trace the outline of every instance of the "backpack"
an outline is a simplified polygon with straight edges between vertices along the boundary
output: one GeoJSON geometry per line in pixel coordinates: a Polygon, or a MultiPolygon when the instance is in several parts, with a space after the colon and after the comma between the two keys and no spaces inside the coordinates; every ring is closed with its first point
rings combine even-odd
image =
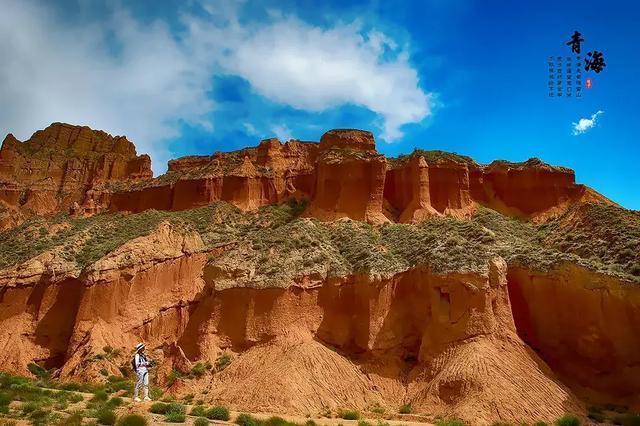
{"type": "MultiPolygon", "coordinates": [[[[134,354],[131,360],[131,366],[133,371],[136,372],[137,372],[137,370],[135,360],[135,356],[136,354],[134,354]]],[[[138,354],[140,356],[140,360],[141,362],[145,362],[147,361],[146,357],[142,354],[138,354]]]]}

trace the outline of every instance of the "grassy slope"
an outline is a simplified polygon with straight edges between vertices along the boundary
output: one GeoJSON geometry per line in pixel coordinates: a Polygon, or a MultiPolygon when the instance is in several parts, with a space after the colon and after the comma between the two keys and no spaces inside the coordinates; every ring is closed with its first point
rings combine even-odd
{"type": "Polygon", "coordinates": [[[499,254],[509,262],[524,264],[536,269],[547,269],[560,262],[568,261],[630,279],[640,280],[640,222],[639,213],[600,204],[587,204],[573,209],[557,220],[541,227],[506,217],[489,209],[480,209],[472,220],[459,220],[448,217],[431,219],[419,225],[393,224],[376,227],[360,222],[323,223],[313,219],[299,217],[305,206],[299,203],[266,206],[255,212],[245,213],[226,203],[218,202],[206,207],[178,212],[156,211],[152,210],[137,214],[103,214],[83,219],[75,219],[62,215],[46,218],[33,218],[18,227],[0,234],[0,269],[24,261],[46,250],[59,247],[64,256],[84,267],[129,240],[148,233],[165,219],[179,226],[196,230],[210,248],[231,244],[231,248],[211,259],[211,263],[242,265],[253,267],[263,285],[281,285],[293,276],[317,272],[334,276],[357,273],[391,274],[416,266],[427,266],[438,272],[484,270],[489,258],[499,254]]]}

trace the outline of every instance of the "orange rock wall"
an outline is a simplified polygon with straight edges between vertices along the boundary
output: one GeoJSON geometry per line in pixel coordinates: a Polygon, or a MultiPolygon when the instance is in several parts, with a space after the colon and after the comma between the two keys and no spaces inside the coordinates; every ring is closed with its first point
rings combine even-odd
{"type": "Polygon", "coordinates": [[[3,292],[0,340],[18,349],[3,352],[5,369],[25,374],[26,363],[35,359],[47,360],[48,365],[62,367],[61,377],[67,380],[99,380],[101,368],[118,375],[117,364],[128,360],[128,349],[143,340],[154,358],[162,363],[155,374],[166,375],[174,368],[187,369],[197,360],[213,362],[222,351],[232,352],[234,359],[225,372],[193,383],[180,392],[209,389],[205,399],[245,410],[268,410],[278,412],[302,412],[349,406],[362,410],[376,402],[389,409],[408,402],[417,410],[455,416],[484,425],[495,419],[529,421],[541,418],[554,418],[568,410],[576,412],[581,409],[571,392],[557,382],[552,371],[516,338],[507,290],[506,265],[500,258],[491,262],[487,276],[472,273],[439,275],[416,269],[382,280],[360,275],[328,280],[315,288],[242,288],[216,289],[215,275],[206,273],[207,253],[195,253],[150,264],[141,263],[118,269],[115,262],[105,262],[97,269],[90,269],[81,280],[68,280],[10,288],[3,292]],[[106,345],[124,350],[118,363],[93,358],[106,345]],[[247,380],[259,384],[257,393],[246,388],[247,380]],[[305,380],[294,378],[303,373],[305,380]]]}
{"type": "Polygon", "coordinates": [[[544,273],[538,273],[515,267],[509,268],[508,279],[509,291],[518,333],[555,370],[579,384],[616,396],[640,396],[640,287],[631,283],[627,283],[575,266],[566,266],[560,270],[544,273]]]}
{"type": "Polygon", "coordinates": [[[382,212],[384,184],[386,165],[384,158],[374,158],[365,160],[350,159],[342,162],[326,162],[319,160],[317,167],[317,177],[314,195],[309,206],[307,214],[324,220],[334,220],[342,218],[348,218],[375,223],[383,223],[388,221],[382,212]]]}
{"type": "Polygon", "coordinates": [[[437,164],[429,167],[430,197],[432,206],[440,213],[463,209],[469,206],[472,202],[469,191],[469,172],[467,166],[455,164],[445,165],[437,164]]]}
{"type": "Polygon", "coordinates": [[[428,166],[423,157],[412,156],[407,167],[393,168],[387,171],[385,176],[384,197],[387,202],[391,205],[397,215],[397,221],[405,223],[418,223],[431,216],[438,215],[431,203],[428,166]]]}
{"type": "Polygon", "coordinates": [[[28,141],[20,142],[11,135],[7,135],[0,151],[0,200],[13,207],[19,208],[35,213],[49,213],[70,208],[74,202],[84,203],[87,191],[97,184],[109,181],[129,179],[146,179],[152,176],[150,158],[146,155],[136,156],[135,146],[124,137],[116,137],[84,127],[55,123],[43,130],[37,131],[28,141]]]}
{"type": "Polygon", "coordinates": [[[477,201],[503,213],[527,217],[554,207],[580,196],[584,190],[584,186],[575,184],[575,176],[573,170],[563,169],[553,169],[549,167],[541,167],[533,165],[529,167],[502,167],[490,165],[480,174],[475,175],[476,180],[472,184],[472,195],[477,201]]]}
{"type": "MultiPolygon", "coordinates": [[[[72,209],[75,214],[93,214],[103,210],[139,212],[148,209],[181,210],[203,206],[214,201],[227,201],[246,211],[293,198],[310,200],[307,215],[326,220],[349,218],[379,224],[389,220],[416,223],[435,215],[444,214],[465,217],[472,213],[475,205],[479,204],[513,216],[533,218],[585,197],[586,187],[575,184],[574,171],[547,165],[535,159],[522,163],[495,162],[485,167],[472,162],[440,159],[426,161],[418,154],[413,154],[406,160],[390,167],[382,155],[377,153],[371,132],[351,129],[337,129],[326,132],[318,143],[291,140],[283,144],[276,139],[264,139],[258,146],[229,153],[217,153],[211,156],[190,156],[170,161],[168,172],[173,178],[152,180],[149,156],[136,156],[135,147],[124,137],[116,137],[84,127],[55,123],[46,129],[35,133],[26,143],[19,142],[11,135],[7,136],[0,151],[0,204],[26,212],[43,214],[72,209]],[[143,185],[121,185],[114,190],[107,183],[133,180],[143,180],[143,185]]],[[[8,220],[7,215],[21,216],[6,210],[0,220],[6,227],[17,221],[8,220]]]]}

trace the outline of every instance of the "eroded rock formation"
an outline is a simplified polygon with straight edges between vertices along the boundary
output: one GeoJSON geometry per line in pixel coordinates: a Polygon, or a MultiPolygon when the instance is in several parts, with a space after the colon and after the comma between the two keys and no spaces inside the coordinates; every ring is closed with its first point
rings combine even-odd
{"type": "Polygon", "coordinates": [[[376,152],[373,136],[370,132],[346,129],[329,131],[322,136],[319,147],[320,151],[318,158],[316,187],[308,211],[308,215],[325,220],[332,220],[347,218],[378,224],[388,221],[383,212],[383,192],[387,165],[384,156],[376,152]]]}
{"type": "Polygon", "coordinates": [[[137,156],[135,146],[123,136],[114,137],[102,131],[95,131],[85,127],[54,123],[45,129],[35,132],[29,140],[20,143],[11,133],[5,139],[0,150],[0,202],[9,207],[30,213],[41,214],[69,210],[75,202],[81,205],[93,199],[88,191],[95,186],[106,182],[126,180],[148,179],[152,177],[150,157],[146,155],[137,156]]]}
{"type": "Polygon", "coordinates": [[[576,226],[603,239],[616,223],[638,233],[640,217],[615,206],[591,189],[575,184],[573,172],[533,160],[517,164],[496,162],[484,167],[463,156],[419,150],[406,157],[387,159],[376,151],[372,133],[355,130],[330,130],[318,143],[269,139],[241,151],[171,160],[167,174],[151,179],[148,156],[137,156],[130,141],[82,128],[56,124],[21,143],[8,136],[0,153],[4,226],[14,226],[32,214],[67,210],[80,217],[106,211],[133,213],[117,216],[137,229],[116,229],[107,215],[70,221],[28,222],[6,247],[17,252],[0,257],[0,362],[4,371],[27,375],[30,361],[55,370],[56,378],[67,381],[99,381],[127,367],[131,348],[142,339],[160,364],[153,376],[170,392],[246,410],[305,414],[347,408],[366,410],[377,403],[392,413],[402,404],[410,404],[416,411],[461,418],[472,424],[550,420],[568,412],[584,415],[587,401],[640,407],[640,342],[640,291],[637,284],[616,269],[634,274],[634,239],[620,239],[613,245],[620,253],[591,262],[578,256],[599,254],[581,236],[560,252],[569,240],[562,237],[576,226]],[[545,247],[531,222],[499,220],[504,215],[543,220],[566,211],[545,247]],[[173,383],[168,379],[174,369],[186,374],[199,362],[215,365],[222,353],[232,357],[231,365],[173,383]],[[293,199],[307,201],[306,208],[279,223],[289,203],[270,216],[256,208],[293,199]],[[21,250],[34,234],[46,240],[38,250],[21,250]],[[524,224],[513,239],[506,235],[514,224],[524,224]],[[586,201],[608,203],[606,209],[592,208],[586,201]],[[183,211],[202,207],[197,220],[183,211]],[[446,214],[460,220],[437,219],[446,214]]]}
{"type": "Polygon", "coordinates": [[[138,212],[149,209],[166,210],[183,210],[202,206],[214,201],[227,201],[246,211],[293,198],[309,200],[308,215],[324,220],[347,218],[378,224],[390,221],[416,223],[435,215],[470,216],[479,204],[513,216],[537,219],[559,214],[573,203],[585,199],[609,202],[604,197],[575,182],[573,170],[546,165],[535,158],[523,163],[494,162],[487,166],[479,165],[469,158],[435,151],[417,151],[407,157],[388,160],[376,151],[373,135],[369,132],[351,129],[331,130],[323,135],[319,143],[291,140],[283,144],[276,139],[264,139],[257,147],[226,153],[218,152],[211,156],[190,156],[169,161],[167,174],[152,180],[148,155],[136,156],[134,146],[124,137],[116,137],[84,127],[55,123],[44,130],[36,132],[29,141],[22,143],[7,135],[0,153],[0,227],[7,228],[19,223],[21,215],[72,210],[75,215],[90,215],[104,210],[138,212]]]}
{"type": "MultiPolygon", "coordinates": [[[[16,349],[2,352],[3,369],[25,374],[28,361],[40,361],[43,365],[61,367],[60,377],[67,380],[99,380],[101,368],[118,375],[117,362],[94,358],[106,346],[122,349],[125,363],[128,348],[143,339],[161,362],[165,375],[173,368],[187,369],[196,361],[214,362],[222,352],[235,354],[232,364],[222,373],[181,384],[181,393],[210,391],[198,397],[247,410],[291,412],[320,412],[324,407],[365,409],[375,403],[391,408],[409,402],[416,410],[463,418],[479,425],[496,419],[528,421],[559,416],[565,412],[582,412],[581,403],[538,356],[517,336],[507,289],[507,266],[501,258],[492,259],[485,273],[436,274],[418,267],[383,279],[361,274],[331,279],[310,287],[258,288],[218,288],[216,272],[206,270],[207,255],[197,234],[181,232],[164,222],[152,234],[131,241],[81,272],[51,253],[4,272],[0,342],[16,349]]],[[[616,333],[609,328],[609,339],[616,333]]]]}
{"type": "Polygon", "coordinates": [[[269,139],[261,142],[258,147],[229,153],[217,153],[211,156],[187,157],[170,161],[167,175],[148,182],[140,187],[117,189],[105,203],[114,211],[140,212],[151,208],[161,210],[182,210],[206,205],[214,201],[226,201],[244,210],[254,209],[263,205],[281,202],[293,197],[308,198],[313,191],[315,184],[314,166],[317,149],[315,144],[292,140],[282,144],[276,139],[269,139]]]}
{"type": "Polygon", "coordinates": [[[567,264],[549,273],[531,271],[521,267],[510,268],[508,276],[510,293],[519,334],[534,349],[558,372],[576,384],[597,389],[607,394],[623,397],[640,394],[640,341],[637,337],[640,329],[640,286],[571,264],[567,264]]]}

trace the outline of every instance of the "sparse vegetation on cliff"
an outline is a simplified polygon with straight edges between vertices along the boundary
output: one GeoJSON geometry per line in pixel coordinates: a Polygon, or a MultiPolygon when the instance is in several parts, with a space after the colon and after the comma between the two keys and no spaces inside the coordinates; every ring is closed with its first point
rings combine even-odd
{"type": "Polygon", "coordinates": [[[627,274],[640,279],[640,216],[640,212],[628,210],[616,206],[600,203],[586,203],[569,209],[558,219],[540,227],[540,234],[544,243],[560,251],[576,255],[594,269],[609,273],[627,274]]]}
{"type": "Polygon", "coordinates": [[[570,210],[560,218],[541,226],[508,217],[489,209],[479,208],[470,221],[448,217],[433,217],[418,225],[393,223],[378,227],[357,221],[320,222],[314,219],[300,217],[306,203],[293,201],[284,204],[265,206],[253,212],[243,212],[224,202],[213,203],[207,207],[177,212],[149,210],[138,214],[103,214],[88,218],[76,219],[61,215],[45,218],[33,218],[19,226],[3,233],[0,245],[0,267],[6,267],[26,260],[48,250],[57,250],[65,258],[83,268],[130,240],[149,233],[163,221],[169,221],[176,226],[198,232],[207,248],[230,246],[225,252],[211,256],[211,265],[232,265],[255,269],[251,286],[286,286],[294,277],[302,275],[341,276],[357,273],[392,274],[414,267],[426,267],[435,272],[482,271],[491,257],[498,255],[513,263],[545,270],[564,262],[573,262],[589,268],[640,280],[640,252],[636,249],[640,244],[640,213],[602,204],[588,204],[570,210]],[[579,220],[578,225],[570,225],[576,216],[579,220]]]}
{"type": "Polygon", "coordinates": [[[401,155],[395,158],[387,158],[387,160],[392,167],[402,166],[407,160],[413,156],[420,156],[424,157],[425,161],[430,164],[436,164],[445,162],[472,165],[479,165],[470,157],[455,153],[438,150],[425,150],[416,148],[411,154],[401,155]]]}

